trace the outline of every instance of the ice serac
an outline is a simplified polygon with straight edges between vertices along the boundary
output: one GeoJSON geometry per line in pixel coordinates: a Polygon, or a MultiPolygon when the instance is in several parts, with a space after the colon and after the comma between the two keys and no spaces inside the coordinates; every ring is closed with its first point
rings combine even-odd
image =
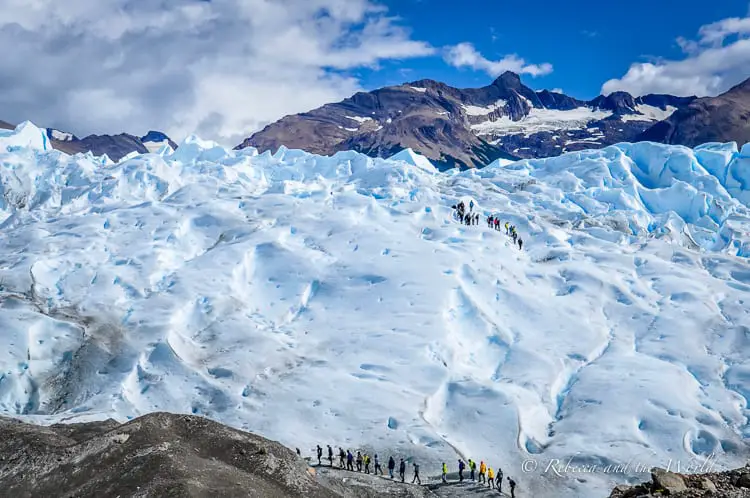
{"type": "Polygon", "coordinates": [[[428,159],[421,155],[416,153],[411,149],[404,149],[404,150],[390,157],[389,160],[394,161],[403,161],[423,169],[429,172],[437,173],[438,171],[432,163],[428,159]]]}
{"type": "Polygon", "coordinates": [[[51,147],[45,131],[40,129],[31,122],[27,121],[18,125],[12,130],[8,130],[0,129],[0,149],[7,151],[14,148],[27,148],[41,151],[50,150],[51,147]]]}
{"type": "MultiPolygon", "coordinates": [[[[172,153],[135,155],[117,163],[30,147],[0,148],[0,412],[47,423],[130,418],[160,410],[206,416],[304,450],[323,443],[415,458],[426,476],[438,474],[440,463],[461,457],[490,461],[518,482],[526,497],[604,497],[616,482],[643,477],[604,471],[592,473],[523,472],[524,459],[602,468],[636,462],[647,468],[708,459],[727,466],[743,466],[748,458],[750,379],[749,307],[748,147],[711,143],[694,149],[649,143],[623,144],[546,159],[494,164],[479,170],[438,172],[416,166],[422,161],[407,151],[399,160],[376,159],[349,150],[322,157],[282,146],[277,151],[229,150],[190,136],[172,153]],[[458,224],[450,207],[460,199],[474,200],[474,212],[514,224],[525,243],[521,252],[500,230],[458,224]]],[[[409,92],[417,98],[437,90],[425,82],[409,92]]],[[[7,143],[18,143],[30,127],[2,136],[7,143]]]]}

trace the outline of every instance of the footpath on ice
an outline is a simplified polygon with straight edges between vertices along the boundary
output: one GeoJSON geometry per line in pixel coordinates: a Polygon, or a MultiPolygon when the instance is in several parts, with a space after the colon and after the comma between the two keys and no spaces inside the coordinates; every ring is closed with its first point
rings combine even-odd
{"type": "Polygon", "coordinates": [[[117,163],[88,155],[69,156],[51,149],[43,132],[28,122],[0,135],[0,412],[41,423],[133,418],[157,410],[203,415],[307,451],[319,444],[404,456],[420,462],[423,476],[439,475],[441,463],[481,459],[517,481],[519,496],[603,496],[618,482],[645,480],[638,468],[711,461],[728,468],[743,465],[748,456],[750,376],[750,216],[750,145],[710,144],[694,149],[648,143],[625,144],[548,159],[492,164],[480,170],[439,172],[410,150],[389,161],[348,152],[322,157],[282,148],[275,154],[228,150],[194,136],[150,154],[129,156],[117,163]],[[485,228],[488,214],[515,225],[525,241],[521,252],[504,233],[485,228]],[[449,207],[463,200],[484,218],[477,227],[457,224],[449,207]]]}

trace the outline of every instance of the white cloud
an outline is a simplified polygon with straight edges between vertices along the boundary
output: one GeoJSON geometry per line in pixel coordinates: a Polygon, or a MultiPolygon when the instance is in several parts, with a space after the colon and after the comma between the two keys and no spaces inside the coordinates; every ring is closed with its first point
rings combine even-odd
{"type": "Polygon", "coordinates": [[[449,64],[458,68],[467,67],[476,70],[485,72],[491,76],[495,77],[507,71],[511,71],[520,74],[528,74],[534,77],[548,74],[553,71],[553,67],[550,63],[536,64],[527,64],[525,60],[514,54],[508,55],[497,61],[493,61],[486,58],[480,53],[476,49],[471,43],[464,42],[447,48],[444,54],[444,60],[449,64]]]}
{"type": "Polygon", "coordinates": [[[564,93],[563,89],[559,88],[554,88],[556,89],[549,90],[554,93],[564,94],[564,93]]]}
{"type": "Polygon", "coordinates": [[[627,91],[637,96],[653,93],[668,93],[681,96],[715,96],[750,77],[750,15],[745,18],[734,18],[726,19],[701,27],[696,40],[678,38],[677,42],[687,57],[681,60],[662,60],[651,62],[632,64],[628,71],[622,78],[609,80],[602,86],[602,93],[607,94],[620,90],[627,91]]]}
{"type": "Polygon", "coordinates": [[[8,47],[0,61],[0,119],[17,122],[26,119],[79,134],[130,132],[136,134],[158,128],[179,139],[192,131],[232,146],[264,125],[287,114],[300,112],[346,97],[361,89],[359,81],[347,72],[362,67],[377,67],[382,61],[424,56],[435,52],[427,43],[415,40],[376,0],[176,0],[168,3],[149,0],[71,0],[64,2],[49,0],[0,0],[0,45],[8,47]]]}

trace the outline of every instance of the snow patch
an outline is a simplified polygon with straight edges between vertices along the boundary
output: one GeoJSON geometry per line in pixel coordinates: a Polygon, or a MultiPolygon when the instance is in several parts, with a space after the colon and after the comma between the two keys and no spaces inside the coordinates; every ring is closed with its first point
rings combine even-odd
{"type": "Polygon", "coordinates": [[[471,128],[479,135],[506,135],[522,133],[528,135],[545,131],[571,130],[586,129],[589,122],[604,119],[611,116],[613,112],[597,110],[587,107],[581,107],[576,109],[563,111],[559,110],[532,108],[530,114],[515,122],[508,116],[503,116],[493,121],[488,121],[472,125],[471,128]]]}
{"type": "Polygon", "coordinates": [[[621,121],[661,121],[669,118],[677,109],[675,106],[667,106],[665,110],[661,109],[657,107],[643,104],[640,104],[635,107],[637,114],[621,115],[621,121]]]}
{"type": "Polygon", "coordinates": [[[462,107],[468,116],[485,116],[493,112],[503,108],[507,105],[507,101],[500,99],[493,104],[484,107],[469,105],[462,104],[462,107]]]}
{"type": "Polygon", "coordinates": [[[369,117],[349,116],[344,116],[348,119],[350,119],[362,124],[369,121],[373,121],[373,118],[369,117]]]}
{"type": "Polygon", "coordinates": [[[63,141],[70,141],[74,139],[75,138],[73,134],[59,131],[60,130],[53,129],[49,129],[49,132],[52,138],[56,140],[63,141]]]}

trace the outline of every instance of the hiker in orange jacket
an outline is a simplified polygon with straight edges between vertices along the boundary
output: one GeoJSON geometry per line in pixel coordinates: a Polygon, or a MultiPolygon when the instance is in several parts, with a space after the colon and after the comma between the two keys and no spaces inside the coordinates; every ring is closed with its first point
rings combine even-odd
{"type": "Polygon", "coordinates": [[[482,482],[486,483],[485,475],[486,471],[486,467],[485,463],[482,461],[480,462],[479,475],[478,482],[482,482]]]}

